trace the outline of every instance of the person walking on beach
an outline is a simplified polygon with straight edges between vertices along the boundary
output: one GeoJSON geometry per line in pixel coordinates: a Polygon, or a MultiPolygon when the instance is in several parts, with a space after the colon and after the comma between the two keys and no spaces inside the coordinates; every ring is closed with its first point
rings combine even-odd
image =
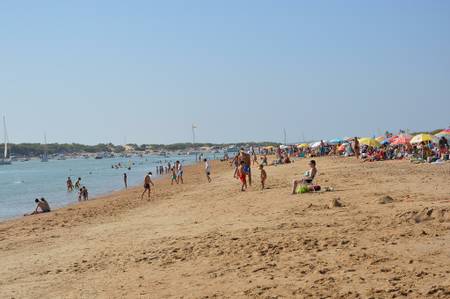
{"type": "Polygon", "coordinates": [[[238,168],[237,174],[239,179],[241,182],[241,191],[245,191],[247,188],[246,176],[245,167],[245,162],[241,160],[240,165],[238,168]]]}
{"type": "Polygon", "coordinates": [[[354,146],[353,148],[356,158],[359,159],[360,151],[360,146],[359,141],[357,137],[354,137],[354,146]]]}
{"type": "Polygon", "coordinates": [[[212,181],[210,176],[211,174],[211,168],[209,163],[206,158],[204,159],[205,165],[205,171],[208,182],[211,183],[211,181],[212,181]]]}
{"type": "Polygon", "coordinates": [[[73,190],[73,183],[70,177],[69,176],[66,183],[67,187],[67,191],[69,192],[72,192],[73,190]]]}
{"type": "Polygon", "coordinates": [[[127,188],[127,182],[128,178],[126,173],[124,173],[123,176],[124,183],[125,187],[126,190],[127,188]]]}
{"type": "Polygon", "coordinates": [[[171,180],[171,184],[172,186],[175,181],[178,185],[176,170],[175,169],[175,167],[172,167],[171,169],[172,173],[171,180]]]}
{"type": "Polygon", "coordinates": [[[176,161],[177,178],[177,183],[179,183],[184,184],[183,177],[183,167],[181,163],[179,162],[181,161],[176,161]]]}
{"type": "Polygon", "coordinates": [[[151,188],[151,186],[154,186],[154,184],[151,179],[151,177],[152,173],[150,172],[145,176],[144,181],[144,190],[141,196],[141,201],[143,198],[145,193],[148,192],[148,200],[150,200],[151,188]]]}
{"type": "Polygon", "coordinates": [[[260,173],[261,185],[261,189],[264,190],[265,186],[265,182],[267,178],[267,174],[265,170],[264,171],[264,167],[261,163],[261,165],[259,165],[260,173]]]}
{"type": "Polygon", "coordinates": [[[248,185],[252,186],[251,185],[252,180],[251,177],[251,156],[243,150],[245,149],[243,148],[240,149],[239,158],[240,164],[243,164],[240,162],[244,162],[244,165],[243,170],[246,176],[248,176],[248,185]]]}

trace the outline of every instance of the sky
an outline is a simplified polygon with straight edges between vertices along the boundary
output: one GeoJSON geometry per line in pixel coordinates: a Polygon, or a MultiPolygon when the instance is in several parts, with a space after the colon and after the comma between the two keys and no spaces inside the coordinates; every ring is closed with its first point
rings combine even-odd
{"type": "Polygon", "coordinates": [[[0,114],[6,115],[10,142],[43,142],[45,131],[48,142],[111,143],[171,143],[192,141],[191,124],[196,123],[196,140],[200,142],[282,141],[285,127],[288,143],[346,136],[372,136],[388,130],[409,129],[413,131],[443,128],[450,125],[450,1],[256,1],[112,1],[37,1],[3,0],[0,4],[0,114]]]}

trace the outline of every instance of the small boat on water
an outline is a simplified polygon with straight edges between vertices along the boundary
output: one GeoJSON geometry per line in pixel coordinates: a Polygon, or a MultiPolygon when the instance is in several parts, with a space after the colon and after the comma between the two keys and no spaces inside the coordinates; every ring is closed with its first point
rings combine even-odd
{"type": "Polygon", "coordinates": [[[2,158],[0,160],[0,165],[9,165],[11,164],[11,160],[12,159],[8,158],[8,142],[7,133],[5,116],[3,116],[4,137],[4,154],[2,158]]]}

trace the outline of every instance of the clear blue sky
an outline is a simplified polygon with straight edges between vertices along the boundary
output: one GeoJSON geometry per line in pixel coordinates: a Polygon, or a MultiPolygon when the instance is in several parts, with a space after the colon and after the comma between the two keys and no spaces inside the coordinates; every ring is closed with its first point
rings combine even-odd
{"type": "Polygon", "coordinates": [[[46,131],[49,142],[114,143],[132,142],[139,143],[171,143],[191,140],[191,123],[197,123],[197,141],[216,142],[282,140],[282,128],[286,128],[289,142],[299,141],[304,133],[306,139],[330,138],[347,135],[373,135],[379,131],[404,129],[423,130],[444,127],[450,123],[450,1],[110,1],[11,1],[0,1],[0,114],[7,114],[10,142],[41,142],[46,131]]]}

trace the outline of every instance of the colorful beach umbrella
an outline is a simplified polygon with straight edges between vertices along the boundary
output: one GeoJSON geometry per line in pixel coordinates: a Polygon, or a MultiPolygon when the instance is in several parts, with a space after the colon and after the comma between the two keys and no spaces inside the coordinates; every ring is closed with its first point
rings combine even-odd
{"type": "Polygon", "coordinates": [[[414,136],[410,141],[411,144],[415,144],[423,142],[426,142],[430,141],[434,143],[438,143],[438,139],[436,136],[429,134],[423,133],[425,134],[419,134],[414,136]]]}
{"type": "Polygon", "coordinates": [[[434,135],[439,138],[444,137],[447,139],[449,139],[450,137],[450,129],[446,129],[442,131],[434,135]]]}
{"type": "Polygon", "coordinates": [[[379,147],[380,145],[380,143],[376,140],[372,138],[366,138],[368,137],[359,139],[359,143],[362,144],[374,147],[379,147]]]}
{"type": "Polygon", "coordinates": [[[330,140],[329,141],[328,143],[333,145],[336,144],[343,143],[344,141],[343,139],[339,138],[335,138],[330,140]]]}
{"type": "Polygon", "coordinates": [[[402,145],[410,143],[412,136],[408,134],[401,134],[397,136],[394,137],[396,138],[392,138],[390,143],[394,145],[402,145]]]}
{"type": "Polygon", "coordinates": [[[303,144],[298,144],[297,147],[300,148],[305,148],[309,147],[309,145],[305,143],[301,143],[303,144]]]}

